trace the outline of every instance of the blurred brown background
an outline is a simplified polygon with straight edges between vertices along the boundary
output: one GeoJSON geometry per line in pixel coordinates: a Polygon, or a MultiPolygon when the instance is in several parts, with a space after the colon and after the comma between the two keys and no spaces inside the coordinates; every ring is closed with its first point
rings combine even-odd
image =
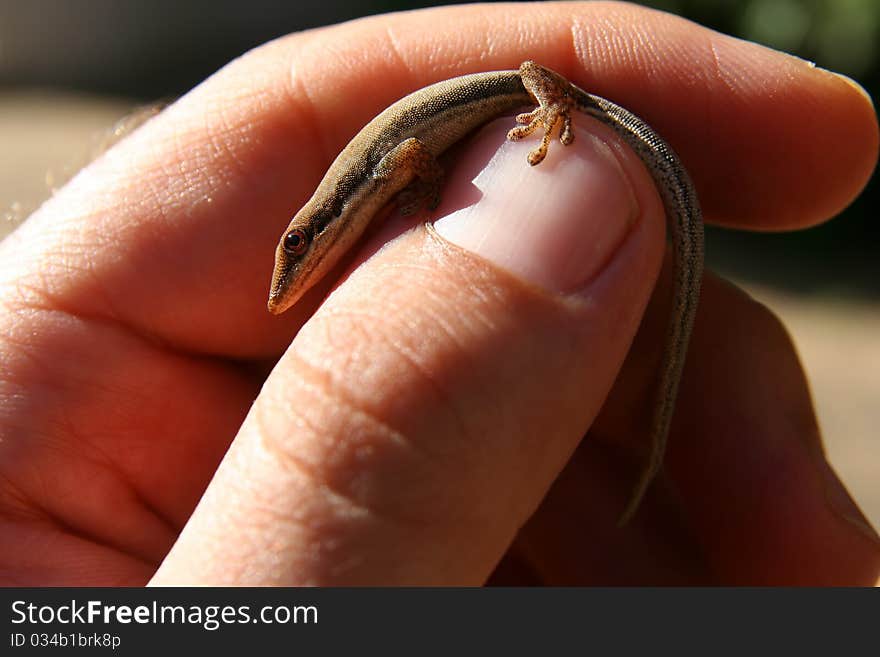
{"type": "MultiPolygon", "coordinates": [[[[312,0],[289,2],[213,0],[126,2],[119,0],[0,0],[0,240],[91,157],[117,121],[145,103],[177,96],[247,49],[282,34],[375,13],[444,3],[312,0]]],[[[774,310],[789,327],[807,369],[831,461],[875,526],[880,526],[880,238],[878,185],[875,177],[858,200],[833,222],[806,231],[774,235],[710,229],[707,237],[709,266],[733,279],[774,310]]],[[[880,88],[880,0],[656,0],[643,2],[690,18],[709,27],[794,53],[858,80],[875,98],[880,88]]]]}

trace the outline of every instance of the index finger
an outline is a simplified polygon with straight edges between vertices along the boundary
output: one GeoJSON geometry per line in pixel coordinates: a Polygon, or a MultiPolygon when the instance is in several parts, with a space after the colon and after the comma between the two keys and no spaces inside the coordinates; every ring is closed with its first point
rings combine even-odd
{"type": "Polygon", "coordinates": [[[107,316],[187,350],[242,357],[270,356],[283,348],[299,318],[276,322],[265,311],[265,297],[275,244],[290,215],[303,204],[337,152],[364,123],[398,97],[432,82],[468,72],[516,67],[526,57],[556,69],[587,90],[620,102],[652,124],[679,152],[695,180],[708,220],[769,229],[808,225],[838,212],[863,187],[877,156],[877,124],[869,100],[854,84],[792,57],[719,34],[673,16],[624,4],[543,4],[535,5],[453,7],[373,18],[283,38],[254,51],[229,65],[98,161],[44,207],[6,248],[15,253],[21,286],[78,313],[107,316]]]}

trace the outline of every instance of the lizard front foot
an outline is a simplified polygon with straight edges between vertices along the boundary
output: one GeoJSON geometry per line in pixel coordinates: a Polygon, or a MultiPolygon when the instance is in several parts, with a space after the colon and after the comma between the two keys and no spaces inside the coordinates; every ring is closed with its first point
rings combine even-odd
{"type": "Polygon", "coordinates": [[[561,122],[559,140],[564,145],[569,145],[574,139],[571,124],[572,99],[569,93],[570,83],[558,74],[531,61],[526,61],[520,67],[519,72],[523,85],[539,106],[530,112],[521,114],[516,117],[516,122],[524,125],[511,129],[506,137],[511,141],[519,140],[532,134],[538,128],[543,128],[543,135],[539,146],[530,152],[527,159],[530,165],[537,165],[546,157],[553,130],[561,122]]]}

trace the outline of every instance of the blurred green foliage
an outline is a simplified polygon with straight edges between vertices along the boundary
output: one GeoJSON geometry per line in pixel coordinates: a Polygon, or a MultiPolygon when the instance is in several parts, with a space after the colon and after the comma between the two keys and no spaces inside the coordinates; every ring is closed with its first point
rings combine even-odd
{"type": "Polygon", "coordinates": [[[828,68],[861,79],[877,75],[878,62],[878,27],[880,23],[880,0],[642,0],[641,4],[661,9],[685,16],[715,29],[798,55],[828,68]]]}
{"type": "MultiPolygon", "coordinates": [[[[863,193],[839,219],[805,231],[775,235],[711,229],[708,242],[710,265],[725,272],[756,281],[786,287],[794,291],[817,293],[832,297],[853,296],[880,298],[880,257],[877,253],[880,240],[880,186],[875,175],[863,193]]],[[[640,0],[641,4],[675,13],[717,30],[797,55],[820,66],[855,78],[875,99],[880,91],[880,0],[640,0]]]]}

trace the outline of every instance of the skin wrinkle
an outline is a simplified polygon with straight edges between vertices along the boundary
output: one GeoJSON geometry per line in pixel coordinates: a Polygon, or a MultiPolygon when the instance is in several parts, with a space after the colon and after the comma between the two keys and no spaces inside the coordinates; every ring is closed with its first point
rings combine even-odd
{"type": "MultiPolygon", "coordinates": [[[[395,358],[402,358],[412,372],[417,374],[416,378],[420,386],[425,386],[432,391],[431,398],[434,404],[453,410],[452,400],[455,396],[443,391],[442,387],[417,355],[424,343],[423,336],[415,346],[400,341],[400,332],[394,332],[389,336],[381,341],[393,350],[395,358]]],[[[463,352],[463,345],[456,340],[456,332],[446,320],[442,317],[442,313],[431,312],[428,322],[433,329],[440,328],[443,332],[444,342],[451,342],[463,352]]],[[[344,312],[331,311],[322,314],[322,320],[328,327],[333,323],[339,323],[339,318],[345,319],[358,318],[380,319],[375,316],[348,311],[344,312]]],[[[439,455],[426,451],[423,447],[405,440],[403,429],[397,428],[392,432],[427,460],[435,459],[439,455]]],[[[415,335],[419,333],[415,325],[409,324],[405,333],[415,335]]],[[[463,422],[457,422],[458,433],[468,435],[463,422]]],[[[452,416],[461,420],[461,413],[453,411],[452,416]]],[[[370,334],[371,341],[376,341],[376,334],[370,334]]],[[[429,310],[433,304],[429,302],[425,305],[429,310]]],[[[432,338],[432,342],[440,342],[438,338],[432,338]]],[[[429,301],[437,301],[435,296],[432,300],[429,296],[429,301]]],[[[375,415],[379,411],[370,411],[375,415]]],[[[381,321],[375,325],[382,326],[381,321]]],[[[346,331],[340,332],[347,335],[346,331]]]]}
{"type": "MultiPolygon", "coordinates": [[[[137,527],[142,529],[149,524],[144,520],[149,517],[161,527],[163,538],[156,541],[143,542],[138,540],[140,535],[136,533],[121,533],[117,531],[99,532],[97,527],[91,527],[89,523],[81,521],[72,523],[64,521],[58,511],[50,511],[44,504],[43,509],[57,525],[64,528],[66,532],[99,545],[119,551],[155,567],[161,560],[170,548],[181,526],[165,515],[143,495],[136,485],[125,487],[124,483],[129,480],[124,472],[111,461],[103,461],[91,458],[85,461],[105,466],[95,471],[105,472],[111,479],[100,487],[114,492],[111,496],[97,495],[96,497],[113,500],[113,508],[118,509],[135,508],[139,512],[137,527]]],[[[70,430],[70,438],[85,435],[81,432],[70,430]]],[[[93,487],[98,480],[93,478],[89,485],[93,487]]],[[[92,444],[92,449],[97,453],[102,453],[92,444]]],[[[76,495],[79,490],[72,490],[71,494],[76,495]]],[[[37,507],[37,502],[33,499],[33,504],[37,507]]]]}
{"type": "Polygon", "coordinates": [[[707,37],[708,52],[710,53],[713,66],[714,79],[722,83],[731,93],[731,95],[735,95],[736,91],[733,85],[728,82],[727,78],[722,72],[723,68],[721,62],[721,57],[718,51],[717,45],[713,39],[707,37]]]}
{"type": "MultiPolygon", "coordinates": [[[[304,360],[294,349],[286,357],[295,358],[298,364],[296,370],[304,376],[294,383],[301,394],[289,397],[287,404],[272,403],[268,408],[262,405],[258,407],[257,418],[259,426],[260,443],[264,445],[268,453],[273,454],[297,466],[297,470],[319,485],[325,486],[340,498],[350,500],[352,506],[368,511],[376,511],[364,501],[356,501],[351,492],[345,492],[335,480],[341,477],[332,471],[342,462],[346,469],[360,460],[356,453],[363,445],[353,445],[346,440],[331,446],[320,438],[325,432],[320,422],[315,422],[311,413],[296,412],[293,407],[309,409],[331,407],[336,417],[348,417],[356,426],[365,425],[367,430],[357,432],[373,439],[380,437],[396,449],[403,447],[416,454],[423,455],[402,433],[394,429],[375,412],[353,396],[342,394],[344,389],[326,379],[331,373],[304,360]],[[267,412],[276,412],[282,408],[292,420],[289,424],[309,432],[315,437],[312,441],[297,435],[294,445],[289,445],[282,436],[277,436],[263,416],[267,412]],[[317,468],[309,461],[295,456],[291,448],[299,444],[319,444],[322,454],[336,453],[323,468],[317,468]],[[339,457],[339,452],[350,452],[353,446],[355,453],[339,457]],[[302,402],[317,399],[321,400],[318,404],[302,402]]],[[[318,417],[324,417],[324,412],[318,411],[318,417]]]]}
{"type": "MultiPolygon", "coordinates": [[[[375,500],[370,500],[358,486],[359,475],[347,476],[340,481],[339,473],[333,472],[343,460],[345,470],[351,470],[350,462],[357,465],[361,460],[357,453],[364,446],[342,441],[334,445],[332,451],[351,452],[350,456],[331,456],[325,467],[316,469],[311,463],[296,456],[295,451],[284,446],[283,442],[271,437],[276,433],[268,428],[262,409],[256,415],[256,427],[259,443],[265,447],[268,454],[273,455],[316,486],[311,489],[320,491],[334,512],[333,525],[338,519],[345,520],[351,517],[350,510],[363,519],[369,517],[408,531],[414,529],[419,530],[425,522],[424,510],[417,504],[413,513],[406,513],[407,505],[377,505],[375,500]],[[351,491],[341,485],[344,481],[355,484],[351,491]]],[[[331,401],[337,414],[352,418],[360,425],[365,419],[370,428],[355,433],[369,435],[371,442],[380,435],[395,448],[403,447],[411,453],[417,454],[425,463],[424,452],[364,406],[339,396],[338,389],[334,389],[335,394],[324,394],[331,401]]],[[[325,430],[321,424],[315,424],[305,414],[295,414],[293,425],[319,435],[325,430]]],[[[311,523],[303,524],[302,519],[293,519],[295,525],[310,531],[316,529],[311,523]]],[[[377,448],[371,444],[370,460],[374,460],[377,448]]],[[[308,401],[308,397],[298,396],[299,402],[308,401]]],[[[285,515],[283,519],[290,524],[292,519],[285,515]]],[[[267,505],[266,510],[272,512],[272,505],[267,505]]]]}
{"type": "MultiPolygon", "coordinates": [[[[300,201],[292,206],[295,210],[310,196],[324,170],[335,158],[343,144],[346,134],[353,134],[354,128],[349,128],[344,121],[347,117],[335,117],[333,111],[337,109],[335,104],[329,111],[325,102],[321,108],[314,98],[313,85],[320,90],[328,83],[323,79],[315,80],[313,76],[299,74],[299,61],[308,62],[310,58],[303,56],[296,59],[296,55],[311,54],[313,42],[309,41],[298,51],[283,47],[284,51],[291,50],[285,57],[291,62],[289,68],[291,74],[288,79],[290,87],[285,93],[293,102],[292,107],[299,109],[302,104],[300,97],[295,91],[299,89],[306,101],[305,117],[295,113],[294,125],[307,127],[298,135],[294,135],[292,141],[298,152],[303,154],[310,161],[315,161],[311,156],[315,149],[309,147],[308,142],[303,143],[302,134],[311,136],[313,142],[320,144],[319,162],[323,163],[316,170],[313,182],[304,188],[304,192],[300,201]]],[[[324,59],[329,56],[326,49],[322,49],[321,55],[324,59]]],[[[303,65],[308,71],[308,64],[303,65]]]]}
{"type": "MultiPolygon", "coordinates": [[[[26,379],[25,383],[31,385],[35,382],[65,390],[77,391],[76,386],[65,385],[65,388],[60,388],[62,382],[56,381],[55,370],[58,362],[53,358],[51,350],[45,348],[45,335],[30,333],[23,337],[13,338],[13,334],[7,334],[0,339],[15,344],[17,348],[14,352],[17,358],[22,357],[27,359],[27,363],[12,362],[7,370],[6,379],[12,381],[17,370],[28,370],[32,371],[30,379],[26,379]],[[38,372],[33,372],[34,368],[38,372]]],[[[37,311],[52,315],[53,319],[47,323],[56,331],[60,321],[54,317],[59,316],[63,319],[71,317],[60,310],[41,310],[37,311]]],[[[89,378],[85,376],[81,379],[86,382],[89,378]]]]}
{"type": "Polygon", "coordinates": [[[569,30],[569,34],[571,54],[571,61],[565,63],[572,68],[576,62],[588,62],[592,60],[589,55],[590,47],[590,40],[582,38],[582,34],[586,31],[581,21],[579,16],[572,16],[569,30]]]}
{"type": "MultiPolygon", "coordinates": [[[[36,305],[30,300],[24,300],[17,306],[17,312],[28,311],[45,312],[55,316],[107,329],[118,329],[118,335],[125,338],[133,337],[138,339],[144,347],[154,347],[167,355],[186,359],[188,363],[199,358],[204,362],[213,366],[220,366],[224,369],[229,369],[231,374],[238,374],[242,371],[249,371],[251,365],[250,361],[238,363],[233,359],[210,353],[201,354],[188,350],[179,348],[163,339],[163,337],[145,332],[142,327],[131,324],[122,319],[123,315],[83,312],[77,312],[70,308],[64,308],[61,302],[63,298],[63,294],[58,300],[54,297],[47,299],[45,305],[36,305]]],[[[12,343],[20,347],[31,345],[29,340],[22,340],[12,343]]],[[[45,294],[46,290],[34,286],[33,291],[40,294],[45,294]]],[[[12,338],[11,334],[0,336],[0,340],[8,341],[12,338]]],[[[36,346],[28,352],[35,356],[39,350],[36,346]]],[[[49,364],[43,367],[48,371],[52,369],[49,364]]],[[[29,289],[33,286],[20,286],[29,289]]],[[[46,339],[40,336],[40,340],[46,339]]]]}
{"type": "MultiPolygon", "coordinates": [[[[65,427],[61,433],[66,434],[66,442],[73,444],[89,446],[91,452],[88,456],[83,452],[77,451],[76,455],[87,462],[99,466],[96,470],[103,470],[112,475],[119,484],[118,489],[123,490],[130,490],[132,499],[142,502],[139,506],[158,519],[171,531],[180,527],[179,523],[174,521],[171,517],[160,511],[160,507],[152,502],[147,490],[137,485],[137,479],[132,477],[120,464],[119,455],[102,447],[103,442],[109,445],[114,445],[112,438],[120,436],[118,432],[106,433],[102,436],[78,429],[79,423],[70,418],[65,418],[65,427]],[[129,482],[128,489],[122,484],[129,482]]],[[[102,392],[113,391],[114,387],[109,386],[91,387],[102,392]]],[[[119,414],[119,420],[126,420],[129,412],[119,414]]],[[[115,412],[119,409],[112,409],[106,413],[115,412]]],[[[117,424],[126,424],[122,421],[117,424]]]]}
{"type": "MultiPolygon", "coordinates": [[[[322,126],[323,113],[318,110],[317,105],[312,97],[308,83],[309,77],[299,75],[296,61],[291,57],[290,74],[287,79],[288,84],[281,86],[288,104],[296,111],[292,113],[298,118],[295,122],[298,134],[292,139],[298,153],[309,154],[316,152],[312,144],[317,143],[321,146],[318,155],[323,162],[331,162],[334,156],[330,153],[336,150],[335,141],[332,147],[329,141],[335,135],[332,126],[322,126]],[[308,128],[312,126],[319,126],[318,130],[308,128]]],[[[291,203],[292,213],[309,196],[307,191],[302,199],[295,204],[291,203]]],[[[315,185],[319,179],[319,175],[314,177],[315,185]]]]}
{"type": "MultiPolygon", "coordinates": [[[[91,258],[85,258],[85,265],[75,269],[83,276],[78,277],[65,276],[60,289],[52,289],[58,287],[47,281],[52,279],[46,278],[41,290],[39,285],[30,286],[46,297],[45,309],[54,308],[72,317],[120,324],[138,335],[143,327],[128,324],[122,320],[123,314],[116,310],[108,286],[113,286],[113,281],[106,278],[98,268],[106,265],[96,265],[91,258]],[[65,289],[73,280],[72,286],[88,291],[75,296],[73,305],[66,301],[70,288],[65,289]],[[101,303],[93,304],[92,309],[87,310],[78,304],[81,299],[86,297],[90,299],[98,298],[101,303]],[[104,310],[99,309],[103,304],[104,310]]],[[[80,251],[70,254],[86,253],[95,248],[93,243],[90,247],[87,240],[80,251]]],[[[97,237],[101,243],[100,233],[92,233],[90,237],[97,237]]],[[[121,259],[117,262],[124,267],[129,263],[121,259]]],[[[30,305],[37,307],[32,300],[27,300],[30,305]]],[[[66,264],[65,269],[70,270],[72,265],[66,264]]],[[[107,242],[115,239],[112,237],[107,237],[107,242]]],[[[69,241],[64,248],[71,247],[69,241]]],[[[72,258],[68,257],[64,259],[69,262],[72,258]]],[[[19,285],[25,285],[22,280],[19,285]]],[[[47,278],[50,274],[44,274],[47,278]]]]}
{"type": "MultiPolygon", "coordinates": [[[[25,517],[36,521],[33,526],[55,528],[72,537],[104,547],[122,550],[129,554],[136,550],[137,543],[120,540],[114,540],[114,534],[100,535],[88,527],[87,523],[77,522],[70,522],[70,516],[65,517],[56,510],[52,510],[46,505],[39,502],[41,496],[25,493],[21,487],[14,485],[9,477],[2,477],[5,484],[5,490],[17,491],[21,500],[28,502],[27,508],[31,510],[30,514],[12,514],[4,503],[2,517],[8,519],[25,517]]],[[[133,558],[155,565],[157,555],[135,554],[133,558]]],[[[174,535],[174,525],[167,525],[169,537],[174,535]]],[[[135,490],[128,498],[140,501],[135,490]]],[[[165,520],[160,514],[153,514],[160,522],[165,520]]],[[[55,454],[64,454],[63,450],[55,450],[55,454]]],[[[106,471],[110,468],[104,467],[100,471],[106,471]]],[[[170,547],[171,540],[164,548],[170,547]]],[[[92,459],[91,463],[100,463],[92,459]]],[[[77,457],[82,455],[77,451],[77,457]]],[[[148,512],[152,510],[147,506],[148,512]]],[[[58,482],[53,482],[54,487],[58,482]]],[[[104,462],[104,466],[110,465],[104,462]]]]}
{"type": "MultiPolygon", "coordinates": [[[[256,444],[261,447],[263,452],[270,457],[272,463],[281,465],[287,475],[310,483],[309,490],[319,491],[322,497],[332,508],[342,502],[352,509],[367,514],[372,514],[373,510],[362,502],[333,482],[337,477],[328,476],[326,465],[317,466],[309,460],[297,456],[296,452],[275,430],[268,427],[278,422],[267,422],[262,405],[255,415],[255,429],[257,440],[256,444]]],[[[291,424],[297,428],[298,433],[304,430],[315,436],[321,435],[322,426],[302,414],[295,414],[295,420],[291,424]]],[[[292,518],[284,514],[283,518],[297,526],[303,526],[299,519],[292,518]]],[[[266,512],[276,514],[274,505],[269,503],[261,508],[266,512]]],[[[335,397],[336,404],[341,413],[350,410],[335,397]]],[[[308,438],[297,435],[297,443],[305,442],[308,438]]]]}
{"type": "MultiPolygon", "coordinates": [[[[116,552],[115,546],[82,533],[53,516],[51,518],[52,522],[43,525],[34,523],[30,524],[31,530],[39,533],[32,542],[37,546],[32,550],[23,550],[18,554],[25,555],[25,559],[41,553],[52,553],[52,543],[59,544],[75,541],[84,543],[111,551],[116,552]],[[51,537],[47,535],[45,529],[57,529],[57,534],[51,537]]],[[[152,560],[147,561],[127,553],[123,556],[128,561],[137,563],[147,572],[152,572],[156,566],[156,562],[152,560]]],[[[115,586],[123,585],[126,583],[121,581],[110,585],[115,586]]],[[[4,575],[0,580],[9,578],[4,575]]]]}
{"type": "MultiPolygon", "coordinates": [[[[94,471],[104,473],[110,477],[105,484],[102,479],[93,478],[90,483],[90,488],[94,488],[96,483],[102,482],[100,487],[129,493],[127,497],[132,500],[143,502],[136,508],[143,509],[167,527],[169,535],[173,534],[174,528],[178,526],[151,504],[135,484],[128,487],[122,484],[131,481],[126,472],[118,467],[117,459],[111,456],[109,452],[100,447],[101,439],[89,439],[93,434],[79,430],[77,421],[68,412],[53,420],[50,426],[39,431],[39,435],[50,439],[38,441],[46,452],[45,460],[53,457],[57,460],[75,462],[80,469],[92,464],[94,471]],[[67,445],[86,445],[88,450],[72,449],[67,445]]],[[[109,544],[110,539],[106,537],[98,539],[92,530],[88,530],[83,526],[75,526],[61,520],[60,510],[50,511],[48,507],[39,503],[39,499],[47,497],[44,493],[32,493],[26,495],[35,507],[41,507],[46,514],[60,524],[71,529],[75,528],[78,535],[91,537],[101,544],[109,544]]],[[[132,545],[122,542],[114,547],[131,549],[132,545]]],[[[110,497],[116,503],[121,502],[117,493],[110,497]]],[[[30,426],[25,433],[34,435],[34,429],[30,426]]],[[[72,491],[74,499],[78,499],[76,491],[72,491]]],[[[34,469],[31,474],[38,474],[40,470],[34,469]]],[[[90,386],[103,392],[104,389],[90,386]]],[[[56,480],[53,485],[59,485],[56,480]]]]}
{"type": "Polygon", "coordinates": [[[399,47],[398,41],[394,33],[394,27],[393,23],[388,23],[384,31],[384,36],[387,42],[387,47],[385,52],[393,57],[407,73],[407,77],[410,81],[415,77],[402,50],[399,47]]]}
{"type": "MultiPolygon", "coordinates": [[[[296,357],[298,365],[297,370],[303,369],[317,374],[318,385],[325,393],[327,399],[339,398],[347,405],[350,411],[361,417],[365,417],[381,429],[387,430],[381,432],[393,445],[411,450],[424,461],[429,463],[442,455],[425,450],[426,446],[410,441],[407,437],[407,433],[403,428],[394,426],[380,419],[380,410],[371,408],[366,399],[362,399],[347,385],[348,377],[339,373],[347,370],[338,363],[334,363],[335,367],[331,370],[327,370],[321,365],[315,364],[305,358],[301,350],[290,350],[290,354],[296,357]]],[[[326,312],[322,310],[321,317],[326,316],[326,321],[320,320],[326,324],[339,324],[339,320],[356,314],[334,312],[332,305],[326,312]]],[[[390,338],[383,340],[384,344],[393,349],[396,354],[401,354],[398,334],[392,334],[390,338]]],[[[420,366],[415,366],[414,373],[421,374],[425,371],[420,366]]],[[[379,336],[371,335],[368,342],[375,344],[379,336]]],[[[433,380],[419,380],[433,386],[433,380]]],[[[325,363],[327,359],[319,358],[319,363],[325,363]]],[[[437,399],[447,399],[447,395],[437,399]]],[[[361,369],[355,364],[355,369],[361,369]]],[[[298,383],[303,384],[301,379],[298,383]]]]}
{"type": "MultiPolygon", "coordinates": [[[[135,327],[130,327],[121,319],[123,315],[116,309],[110,289],[110,282],[101,277],[100,267],[89,255],[95,247],[86,241],[75,253],[69,255],[67,260],[76,261],[76,255],[80,255],[85,264],[77,269],[70,265],[65,266],[67,272],[73,271],[82,275],[76,285],[88,291],[88,295],[94,302],[89,310],[80,307],[75,303],[66,302],[64,290],[57,291],[47,298],[43,309],[49,311],[59,311],[71,319],[97,323],[103,326],[118,326],[122,329],[121,333],[131,332],[135,327]]],[[[50,290],[50,286],[46,284],[44,290],[50,290]]],[[[108,237],[107,243],[113,239],[108,237]]],[[[99,245],[97,249],[104,250],[99,245]]],[[[68,243],[65,248],[72,246],[68,243]]]]}
{"type": "MultiPolygon", "coordinates": [[[[465,418],[466,414],[462,408],[454,403],[455,394],[447,390],[418,358],[419,346],[404,345],[396,339],[393,343],[396,354],[405,357],[419,377],[419,382],[431,389],[433,402],[448,410],[447,421],[451,420],[451,430],[465,441],[470,441],[478,439],[469,429],[465,418]]],[[[430,312],[426,320],[432,327],[432,334],[439,329],[443,334],[438,338],[433,336],[433,341],[453,345],[456,352],[463,354],[467,351],[466,345],[457,339],[458,332],[443,316],[443,311],[430,312]]],[[[416,448],[429,459],[447,458],[446,451],[428,451],[426,445],[420,445],[416,448]]],[[[432,310],[437,302],[443,303],[444,299],[435,295],[428,288],[427,295],[431,302],[427,307],[432,310]]],[[[411,333],[416,336],[416,330],[411,333]]]]}
{"type": "MultiPolygon", "coordinates": [[[[12,284],[4,285],[2,290],[3,294],[2,310],[11,317],[13,317],[13,328],[17,326],[21,315],[29,315],[41,312],[53,313],[59,312],[45,287],[28,283],[24,280],[15,280],[12,284]],[[28,291],[32,294],[33,298],[29,298],[28,291]],[[43,301],[44,305],[40,305],[37,301],[43,301]]],[[[0,336],[0,340],[5,340],[16,346],[22,346],[29,343],[23,339],[13,341],[11,331],[4,331],[0,336]]],[[[28,319],[23,319],[20,323],[26,323],[28,319]]]]}
{"type": "Polygon", "coordinates": [[[0,497],[0,518],[11,519],[20,518],[38,520],[43,519],[52,520],[52,516],[38,504],[27,504],[33,501],[31,496],[26,493],[11,477],[7,476],[0,471],[0,489],[2,493],[0,497]]]}
{"type": "MultiPolygon", "coordinates": [[[[24,275],[16,276],[2,286],[7,296],[4,297],[4,309],[11,313],[16,313],[22,310],[32,309],[38,311],[43,310],[51,312],[63,306],[64,290],[56,290],[52,284],[54,272],[41,270],[24,275]],[[35,279],[34,283],[29,279],[35,279]],[[12,295],[10,299],[8,295],[12,295]]],[[[64,268],[69,270],[73,268],[67,263],[68,259],[62,253],[58,259],[65,262],[64,268]]],[[[89,273],[88,266],[77,267],[74,271],[83,274],[89,273]]]]}
{"type": "MultiPolygon", "coordinates": [[[[465,420],[465,413],[454,403],[455,395],[445,391],[445,387],[441,385],[426,367],[420,361],[418,347],[409,347],[396,342],[395,347],[397,356],[403,359],[409,365],[411,369],[419,374],[419,382],[430,390],[430,397],[433,403],[448,409],[447,415],[452,421],[452,432],[466,440],[476,439],[467,428],[467,424],[465,420]]],[[[426,445],[412,441],[407,441],[417,452],[428,460],[444,454],[433,453],[427,449],[426,445]]]]}

